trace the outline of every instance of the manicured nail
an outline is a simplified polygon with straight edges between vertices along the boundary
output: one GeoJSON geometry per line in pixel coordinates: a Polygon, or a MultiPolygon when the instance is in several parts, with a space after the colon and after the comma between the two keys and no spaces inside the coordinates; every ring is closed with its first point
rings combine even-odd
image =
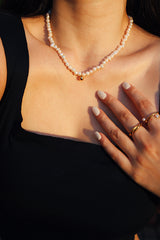
{"type": "Polygon", "coordinates": [[[97,94],[100,99],[103,100],[107,97],[107,94],[104,92],[99,90],[98,92],[97,90],[97,94]]]}
{"type": "Polygon", "coordinates": [[[126,88],[126,90],[130,88],[132,86],[128,83],[126,82],[125,81],[122,85],[125,90],[126,88]]]}
{"type": "Polygon", "coordinates": [[[92,107],[92,110],[95,116],[98,116],[100,113],[100,111],[98,107],[92,107]]]}
{"type": "Polygon", "coordinates": [[[98,140],[101,140],[101,136],[99,132],[97,131],[96,130],[95,135],[98,140]]]}

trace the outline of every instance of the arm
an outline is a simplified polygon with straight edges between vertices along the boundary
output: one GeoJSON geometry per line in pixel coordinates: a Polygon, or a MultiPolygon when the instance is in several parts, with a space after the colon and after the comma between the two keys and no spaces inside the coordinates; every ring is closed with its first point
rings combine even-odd
{"type": "Polygon", "coordinates": [[[5,53],[1,39],[0,40],[0,101],[2,98],[3,94],[5,90],[7,79],[7,67],[5,53]]]}

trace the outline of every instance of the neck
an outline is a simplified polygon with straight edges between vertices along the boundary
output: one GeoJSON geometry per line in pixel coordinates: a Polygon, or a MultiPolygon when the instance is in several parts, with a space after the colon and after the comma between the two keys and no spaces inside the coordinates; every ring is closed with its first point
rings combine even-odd
{"type": "Polygon", "coordinates": [[[51,15],[51,23],[53,27],[54,40],[60,48],[65,49],[65,48],[75,50],[76,54],[83,56],[82,52],[86,54],[94,51],[98,53],[104,55],[104,51],[108,53],[114,49],[121,39],[126,27],[128,23],[128,19],[126,11],[126,0],[54,0],[51,15]]]}

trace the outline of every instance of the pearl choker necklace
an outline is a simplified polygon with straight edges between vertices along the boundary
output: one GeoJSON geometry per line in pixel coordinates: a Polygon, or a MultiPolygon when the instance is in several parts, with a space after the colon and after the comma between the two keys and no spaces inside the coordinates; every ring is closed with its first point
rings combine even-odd
{"type": "Polygon", "coordinates": [[[53,39],[53,35],[51,25],[50,17],[50,13],[48,12],[46,15],[46,22],[48,34],[48,38],[50,45],[57,53],[59,57],[62,61],[65,66],[73,75],[77,77],[78,80],[84,80],[85,77],[90,75],[98,70],[103,69],[105,64],[112,60],[113,57],[119,53],[122,48],[124,48],[126,42],[128,38],[133,25],[133,18],[129,16],[128,15],[129,20],[128,25],[122,37],[120,42],[113,51],[103,58],[98,65],[81,72],[79,72],[69,64],[65,56],[62,52],[60,48],[56,45],[53,39]]]}

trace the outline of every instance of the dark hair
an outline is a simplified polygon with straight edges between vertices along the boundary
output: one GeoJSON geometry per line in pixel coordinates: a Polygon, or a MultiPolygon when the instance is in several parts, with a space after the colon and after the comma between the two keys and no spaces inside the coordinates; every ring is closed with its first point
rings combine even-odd
{"type": "Polygon", "coordinates": [[[43,14],[47,12],[52,6],[52,0],[16,0],[2,0],[1,9],[4,9],[10,12],[11,13],[25,17],[30,16],[42,15],[43,14]]]}
{"type": "MultiPolygon", "coordinates": [[[[160,0],[128,0],[127,3],[127,13],[133,17],[136,24],[137,24],[148,31],[152,33],[160,36],[160,0]]],[[[11,0],[2,0],[2,3],[1,8],[6,10],[14,14],[22,16],[34,16],[44,14],[52,7],[52,0],[11,0]]]]}

